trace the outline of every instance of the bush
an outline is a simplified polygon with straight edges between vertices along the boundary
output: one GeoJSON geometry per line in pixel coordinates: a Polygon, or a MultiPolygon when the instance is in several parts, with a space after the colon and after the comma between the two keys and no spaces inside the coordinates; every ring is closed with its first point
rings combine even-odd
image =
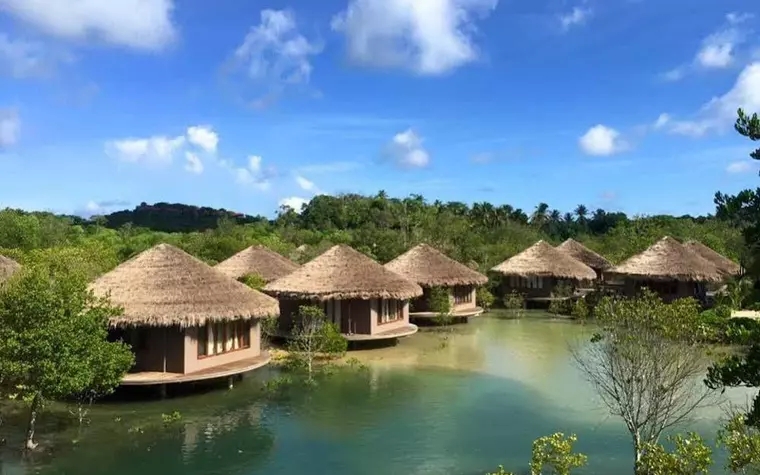
{"type": "Polygon", "coordinates": [[[548,310],[549,313],[557,315],[571,315],[573,307],[573,303],[568,299],[563,300],[552,300],[549,305],[548,310]]]}
{"type": "Polygon", "coordinates": [[[253,273],[252,274],[248,274],[238,278],[238,281],[246,285],[251,288],[257,290],[261,290],[266,284],[266,282],[259,274],[253,273]]]}
{"type": "Polygon", "coordinates": [[[428,307],[430,311],[439,314],[449,314],[451,310],[451,304],[448,290],[441,287],[431,287],[428,299],[428,307]]]}
{"type": "Polygon", "coordinates": [[[585,298],[579,298],[574,304],[571,312],[571,316],[579,320],[584,321],[588,318],[590,314],[590,310],[586,302],[585,298]]]}
{"type": "Polygon", "coordinates": [[[515,290],[512,290],[511,292],[504,296],[503,301],[504,307],[514,316],[519,318],[524,314],[525,302],[525,296],[521,294],[515,290]]]}
{"type": "Polygon", "coordinates": [[[482,308],[487,311],[494,305],[495,298],[491,292],[485,287],[482,286],[477,288],[476,295],[476,305],[482,308]]]}

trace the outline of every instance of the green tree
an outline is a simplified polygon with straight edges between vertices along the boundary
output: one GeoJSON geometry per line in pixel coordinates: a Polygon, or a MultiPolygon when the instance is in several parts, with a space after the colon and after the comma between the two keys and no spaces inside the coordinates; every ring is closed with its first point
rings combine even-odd
{"type": "Polygon", "coordinates": [[[718,443],[726,448],[728,453],[728,457],[727,468],[733,473],[756,474],[760,474],[760,431],[755,427],[746,425],[742,416],[737,415],[730,419],[718,434],[718,443]]]}
{"type": "Polygon", "coordinates": [[[640,462],[647,447],[656,444],[664,431],[688,420],[696,409],[710,403],[713,392],[699,382],[706,368],[705,351],[697,342],[696,328],[699,321],[699,307],[695,299],[681,299],[669,304],[663,303],[653,292],[645,291],[640,298],[618,300],[607,297],[601,300],[593,312],[601,328],[590,344],[573,348],[573,358],[584,376],[591,384],[610,413],[622,419],[631,437],[637,475],[646,475],[640,462]]]}
{"type": "Polygon", "coordinates": [[[36,421],[45,401],[70,398],[94,398],[110,393],[133,364],[133,356],[128,346],[120,342],[107,342],[107,327],[109,319],[118,315],[121,310],[110,305],[107,300],[97,298],[87,290],[87,281],[78,270],[39,265],[27,265],[5,285],[0,288],[0,372],[3,376],[3,386],[12,388],[16,397],[29,403],[29,416],[25,444],[26,449],[34,449],[36,421]]]}
{"type": "Polygon", "coordinates": [[[340,333],[338,328],[332,323],[327,321],[324,312],[320,307],[312,306],[301,306],[296,317],[296,322],[288,348],[291,368],[305,369],[308,382],[313,383],[314,379],[315,363],[319,357],[332,358],[345,354],[347,347],[347,341],[340,333]]]}
{"type": "Polygon", "coordinates": [[[489,311],[493,305],[495,301],[494,295],[484,286],[479,286],[476,291],[476,305],[482,308],[486,311],[489,311]]]}
{"type": "Polygon", "coordinates": [[[572,470],[585,466],[587,463],[587,456],[583,454],[573,452],[573,447],[578,438],[574,434],[566,436],[562,433],[557,432],[551,435],[538,438],[533,443],[531,463],[530,463],[531,475],[542,475],[547,467],[554,475],[569,475],[572,470]]]}
{"type": "MultiPolygon", "coordinates": [[[[735,126],[735,130],[740,134],[748,138],[752,141],[760,141],[760,119],[757,113],[754,113],[750,116],[745,113],[741,108],[737,112],[738,117],[735,126]]],[[[758,148],[749,155],[755,159],[760,160],[760,148],[758,148]]]]}
{"type": "Polygon", "coordinates": [[[698,434],[690,433],[685,436],[678,435],[667,438],[674,446],[673,450],[669,452],[662,445],[654,443],[646,443],[640,460],[641,472],[647,475],[694,475],[707,474],[712,464],[712,451],[698,434]]]}
{"type": "Polygon", "coordinates": [[[254,274],[248,274],[238,278],[238,282],[239,281],[244,284],[253,289],[257,290],[261,290],[265,286],[267,282],[258,274],[252,273],[254,274]]]}

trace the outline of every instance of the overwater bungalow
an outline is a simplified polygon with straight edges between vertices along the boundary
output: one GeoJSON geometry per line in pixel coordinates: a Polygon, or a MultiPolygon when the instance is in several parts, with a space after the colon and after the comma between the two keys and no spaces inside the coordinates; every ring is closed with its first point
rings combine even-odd
{"type": "Polygon", "coordinates": [[[261,350],[259,319],[280,313],[277,300],[228,277],[194,257],[177,248],[167,244],[160,244],[137,255],[95,280],[90,287],[97,296],[109,296],[113,304],[123,307],[123,314],[111,320],[111,338],[120,338],[131,345],[135,354],[135,364],[122,381],[122,385],[162,385],[189,382],[235,376],[266,365],[269,361],[269,355],[261,350]]]}
{"type": "Polygon", "coordinates": [[[280,331],[287,333],[292,330],[299,307],[303,305],[320,305],[328,319],[338,326],[342,334],[350,341],[385,340],[411,335],[417,331],[417,327],[409,322],[409,299],[420,296],[423,292],[420,286],[387,269],[372,259],[345,245],[336,245],[287,276],[271,282],[263,290],[277,296],[280,302],[280,331]]]}
{"type": "Polygon", "coordinates": [[[561,251],[553,247],[545,241],[541,240],[532,246],[492,268],[491,271],[503,275],[502,288],[505,293],[516,291],[525,296],[526,302],[547,302],[552,300],[568,298],[568,295],[558,295],[558,285],[569,291],[573,292],[580,282],[596,279],[596,273],[592,268],[561,251]]]}
{"type": "Polygon", "coordinates": [[[267,283],[287,275],[296,270],[299,265],[283,256],[263,246],[257,245],[251,246],[221,262],[215,266],[217,270],[234,279],[238,279],[247,275],[258,275],[267,283]]]}
{"type": "Polygon", "coordinates": [[[721,272],[709,261],[689,249],[673,238],[666,236],[642,252],[633,256],[604,273],[624,280],[623,294],[630,297],[637,295],[644,286],[657,293],[666,303],[684,297],[694,297],[704,302],[706,297],[705,284],[709,283],[718,282],[724,278],[721,272]]]}
{"type": "Polygon", "coordinates": [[[414,282],[421,286],[423,290],[423,295],[411,301],[410,319],[437,317],[437,313],[431,311],[428,304],[432,289],[436,287],[444,288],[448,294],[451,305],[451,316],[455,318],[467,318],[480,315],[484,310],[476,304],[476,287],[487,283],[488,277],[450,258],[436,249],[426,244],[420,244],[385,264],[385,268],[414,282]]]}
{"type": "Polygon", "coordinates": [[[596,278],[601,281],[604,271],[613,267],[613,264],[604,257],[571,238],[569,238],[559,245],[557,249],[592,268],[596,273],[596,278]]]}
{"type": "Polygon", "coordinates": [[[684,246],[699,255],[704,259],[709,261],[727,278],[735,277],[741,275],[741,266],[725,256],[724,256],[698,241],[694,240],[691,240],[684,243],[684,246]]]}
{"type": "Polygon", "coordinates": [[[21,266],[14,260],[1,255],[0,256],[0,283],[10,278],[13,274],[19,270],[21,266]]]}

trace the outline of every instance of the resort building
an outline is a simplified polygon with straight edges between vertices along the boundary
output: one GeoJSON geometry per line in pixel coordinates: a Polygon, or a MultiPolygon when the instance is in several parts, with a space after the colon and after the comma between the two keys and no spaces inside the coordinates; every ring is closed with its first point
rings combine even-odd
{"type": "Polygon", "coordinates": [[[258,245],[249,247],[216,265],[215,268],[219,271],[232,278],[237,279],[249,275],[257,275],[263,279],[267,283],[287,275],[296,270],[299,265],[279,254],[263,246],[258,245]]]}
{"type": "Polygon", "coordinates": [[[290,332],[296,322],[299,307],[305,305],[317,305],[322,307],[328,320],[338,326],[342,334],[350,341],[394,339],[416,333],[417,327],[409,322],[409,299],[423,295],[422,287],[388,270],[372,259],[345,245],[336,245],[287,276],[271,282],[264,287],[264,291],[277,296],[280,302],[280,330],[285,333],[290,332]]]}
{"type": "Polygon", "coordinates": [[[673,238],[666,236],[639,254],[633,256],[616,266],[610,269],[605,274],[624,279],[623,294],[632,297],[638,294],[642,288],[646,287],[658,294],[664,301],[669,302],[679,298],[688,297],[694,297],[703,302],[707,301],[705,284],[722,281],[723,276],[714,264],[689,249],[673,238]]]}
{"type": "Polygon", "coordinates": [[[434,248],[426,244],[421,244],[385,264],[385,268],[414,282],[421,286],[423,290],[423,295],[411,301],[410,318],[430,318],[438,315],[429,308],[429,300],[431,293],[431,289],[438,287],[445,289],[448,294],[451,307],[451,315],[456,318],[465,318],[480,315],[484,310],[476,305],[476,287],[487,283],[488,277],[450,258],[434,248]]]}
{"type": "Polygon", "coordinates": [[[612,263],[602,256],[571,238],[569,238],[557,247],[557,249],[592,268],[596,273],[596,278],[600,281],[603,277],[603,272],[613,267],[612,263]]]}
{"type": "Polygon", "coordinates": [[[160,244],[137,255],[95,280],[90,287],[97,296],[110,297],[112,304],[123,307],[123,314],[110,320],[112,339],[120,338],[131,345],[135,354],[135,365],[121,383],[125,385],[143,385],[188,382],[234,376],[265,365],[269,362],[269,355],[261,351],[259,318],[278,315],[279,307],[276,299],[255,290],[221,273],[194,257],[171,245],[160,244]]]}
{"type": "Polygon", "coordinates": [[[727,278],[735,277],[741,275],[741,266],[733,261],[698,241],[691,240],[684,243],[684,246],[710,262],[727,278]]]}
{"type": "Polygon", "coordinates": [[[570,256],[566,253],[558,250],[542,240],[491,269],[491,271],[503,275],[502,288],[505,294],[515,291],[525,296],[527,302],[547,302],[552,300],[570,298],[564,293],[560,294],[560,289],[572,294],[580,282],[596,279],[596,273],[592,268],[570,256]]]}
{"type": "Polygon", "coordinates": [[[8,279],[16,272],[20,269],[20,265],[14,260],[1,255],[0,256],[0,283],[8,279]]]}

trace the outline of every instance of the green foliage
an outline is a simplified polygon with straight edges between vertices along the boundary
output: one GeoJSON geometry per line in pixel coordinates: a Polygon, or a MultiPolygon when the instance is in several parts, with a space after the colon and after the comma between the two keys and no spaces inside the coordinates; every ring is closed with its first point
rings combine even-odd
{"type": "Polygon", "coordinates": [[[277,335],[279,331],[279,318],[276,316],[268,316],[260,320],[260,324],[262,340],[267,346],[271,345],[272,341],[277,335]]]}
{"type": "Polygon", "coordinates": [[[254,274],[248,274],[239,278],[237,280],[251,288],[259,291],[265,286],[267,282],[258,274],[252,273],[254,274]]]}
{"type": "Polygon", "coordinates": [[[430,311],[440,315],[445,315],[451,313],[451,302],[448,289],[443,287],[433,287],[429,289],[429,293],[427,299],[427,304],[430,311]]]}
{"type": "Polygon", "coordinates": [[[176,422],[180,421],[182,418],[182,414],[178,411],[174,411],[171,413],[167,414],[163,413],[161,414],[162,422],[167,425],[176,422]]]}
{"type": "Polygon", "coordinates": [[[33,449],[34,425],[38,412],[45,400],[77,397],[91,399],[110,393],[133,363],[133,356],[128,346],[120,342],[112,343],[107,341],[107,325],[109,319],[119,314],[121,310],[110,305],[107,300],[94,297],[87,289],[87,279],[79,268],[47,263],[26,265],[0,289],[0,373],[3,387],[13,387],[18,398],[31,402],[30,427],[26,445],[33,449]]]}
{"type": "Polygon", "coordinates": [[[493,305],[495,301],[494,295],[489,291],[487,287],[482,286],[477,288],[476,293],[476,305],[482,308],[486,311],[490,310],[493,305]]]}
{"type": "MultiPolygon", "coordinates": [[[[751,116],[747,114],[740,108],[737,112],[738,117],[735,124],[735,130],[741,135],[748,138],[753,141],[757,141],[760,140],[760,119],[757,113],[753,113],[751,116]]],[[[758,148],[749,155],[755,159],[760,160],[760,148],[758,148]]]]}
{"type": "Polygon", "coordinates": [[[485,474],[487,475],[514,475],[514,472],[512,472],[506,471],[503,465],[499,465],[496,471],[494,472],[489,472],[485,474]]]}
{"type": "Polygon", "coordinates": [[[753,280],[748,278],[730,280],[726,285],[726,288],[716,294],[716,303],[727,310],[730,317],[730,310],[740,310],[744,308],[746,304],[750,303],[750,298],[753,294],[753,280]]]}
{"type": "MultiPolygon", "coordinates": [[[[708,369],[708,373],[705,382],[707,386],[716,389],[741,386],[752,387],[760,387],[760,344],[755,341],[739,355],[731,355],[716,363],[708,369]]],[[[760,428],[760,395],[756,395],[752,406],[746,416],[745,422],[752,427],[760,428]]]]}
{"type": "Polygon", "coordinates": [[[339,329],[333,324],[327,321],[324,312],[320,307],[312,306],[301,306],[296,317],[296,322],[288,347],[289,354],[287,364],[291,370],[305,370],[309,382],[313,382],[316,358],[334,358],[344,355],[347,349],[347,341],[340,333],[339,329]]]}
{"type": "Polygon", "coordinates": [[[667,438],[674,445],[674,449],[669,453],[662,445],[655,443],[645,443],[637,472],[643,475],[693,475],[706,474],[712,464],[712,451],[697,433],[688,433],[685,437],[680,435],[667,438]]]}
{"type": "Polygon", "coordinates": [[[718,443],[726,448],[728,455],[728,459],[727,468],[734,473],[745,473],[756,474],[760,473],[760,432],[757,428],[745,424],[742,416],[734,416],[728,421],[724,427],[718,434],[718,443]]]}
{"type": "Polygon", "coordinates": [[[532,456],[530,464],[531,475],[541,475],[547,467],[553,474],[560,475],[568,475],[573,470],[587,465],[587,456],[583,454],[573,452],[573,447],[577,439],[576,435],[572,434],[568,436],[558,432],[551,435],[538,438],[533,443],[532,456]]]}
{"type": "Polygon", "coordinates": [[[505,308],[513,318],[523,318],[525,311],[525,296],[515,290],[513,290],[505,295],[503,299],[503,304],[505,308]]]}
{"type": "Polygon", "coordinates": [[[578,298],[573,305],[571,313],[571,316],[577,320],[584,321],[588,319],[590,315],[590,310],[586,302],[585,298],[578,298]]]}
{"type": "Polygon", "coordinates": [[[573,302],[569,299],[564,299],[562,300],[554,300],[550,301],[548,308],[548,312],[552,314],[559,315],[570,315],[574,307],[573,302]]]}

